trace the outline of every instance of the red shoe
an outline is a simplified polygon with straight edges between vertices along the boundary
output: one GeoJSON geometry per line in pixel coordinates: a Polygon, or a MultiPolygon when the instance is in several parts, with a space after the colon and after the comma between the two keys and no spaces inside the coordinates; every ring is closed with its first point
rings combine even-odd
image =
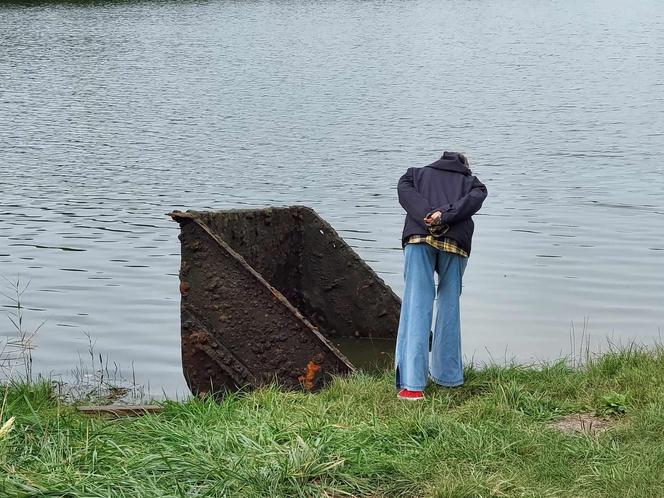
{"type": "Polygon", "coordinates": [[[397,396],[400,400],[401,399],[416,401],[423,400],[424,396],[422,391],[411,391],[407,389],[401,389],[397,396]]]}

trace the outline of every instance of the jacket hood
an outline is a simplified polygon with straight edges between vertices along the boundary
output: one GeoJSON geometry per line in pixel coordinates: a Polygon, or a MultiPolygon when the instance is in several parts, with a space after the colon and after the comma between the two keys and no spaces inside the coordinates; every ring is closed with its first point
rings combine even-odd
{"type": "Polygon", "coordinates": [[[472,175],[471,170],[463,163],[459,157],[459,153],[445,151],[441,158],[433,163],[426,166],[436,169],[455,172],[465,175],[472,175]]]}

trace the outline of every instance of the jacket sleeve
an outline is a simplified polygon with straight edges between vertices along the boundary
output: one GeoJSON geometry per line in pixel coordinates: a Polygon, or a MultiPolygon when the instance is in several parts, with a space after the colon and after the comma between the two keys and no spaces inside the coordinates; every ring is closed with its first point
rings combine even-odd
{"type": "Polygon", "coordinates": [[[452,204],[447,204],[436,209],[433,211],[442,211],[442,215],[441,222],[447,224],[452,224],[463,221],[473,216],[481,207],[488,193],[486,186],[476,177],[473,177],[473,181],[470,192],[452,204]]]}
{"type": "Polygon", "coordinates": [[[433,211],[432,207],[429,202],[415,187],[413,176],[413,168],[409,168],[403,176],[399,179],[397,188],[399,201],[401,205],[409,215],[419,221],[423,220],[429,213],[433,211]]]}

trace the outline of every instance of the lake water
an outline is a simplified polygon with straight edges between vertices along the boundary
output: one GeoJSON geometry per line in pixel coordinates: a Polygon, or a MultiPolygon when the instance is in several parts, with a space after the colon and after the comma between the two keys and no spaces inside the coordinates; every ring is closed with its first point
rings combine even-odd
{"type": "MultiPolygon", "coordinates": [[[[463,294],[464,354],[475,361],[515,359],[526,362],[569,354],[573,327],[578,348],[583,327],[597,349],[611,341],[654,343],[664,323],[664,6],[658,1],[550,1],[339,0],[333,1],[77,2],[27,7],[4,2],[0,11],[0,273],[9,280],[32,280],[23,298],[28,327],[47,320],[35,339],[35,372],[69,379],[75,366],[88,360],[88,333],[97,354],[149,387],[153,394],[179,395],[186,392],[180,364],[177,225],[164,215],[174,209],[214,209],[299,204],[313,206],[399,294],[403,291],[400,232],[404,215],[396,199],[396,181],[407,167],[429,164],[447,150],[467,151],[476,174],[487,184],[490,194],[480,214],[463,294]]],[[[0,316],[0,333],[12,334],[12,323],[0,316]]]]}

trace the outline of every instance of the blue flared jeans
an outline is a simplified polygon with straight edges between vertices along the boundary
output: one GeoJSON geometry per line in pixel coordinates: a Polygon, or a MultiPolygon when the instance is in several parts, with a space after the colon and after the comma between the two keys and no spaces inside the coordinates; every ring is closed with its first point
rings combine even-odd
{"type": "Polygon", "coordinates": [[[438,384],[445,386],[457,386],[463,384],[463,370],[461,346],[460,313],[459,299],[462,291],[462,278],[467,262],[467,258],[437,249],[425,243],[406,244],[404,251],[405,259],[404,275],[405,287],[400,316],[395,357],[396,379],[396,387],[419,391],[425,389],[429,377],[438,384]],[[429,358],[430,335],[433,316],[434,299],[436,302],[436,317],[431,344],[431,358],[429,358]],[[434,273],[438,274],[437,291],[434,279],[434,273]]]}

